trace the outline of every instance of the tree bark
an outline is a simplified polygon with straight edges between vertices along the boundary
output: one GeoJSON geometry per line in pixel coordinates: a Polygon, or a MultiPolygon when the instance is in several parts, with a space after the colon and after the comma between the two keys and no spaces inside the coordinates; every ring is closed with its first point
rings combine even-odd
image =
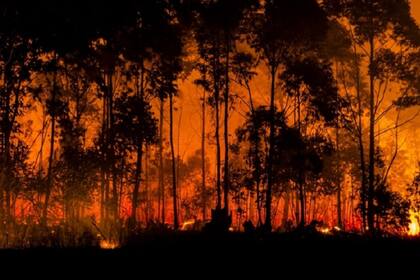
{"type": "Polygon", "coordinates": [[[47,180],[47,188],[46,192],[42,218],[42,225],[47,227],[47,221],[49,202],[52,189],[53,185],[53,179],[52,181],[53,176],[52,172],[54,155],[54,148],[55,132],[56,116],[55,112],[56,108],[55,109],[56,89],[56,73],[54,73],[53,82],[53,87],[52,92],[51,103],[53,107],[51,113],[51,127],[50,146],[50,150],[48,163],[47,180]]]}
{"type": "Polygon", "coordinates": [[[159,130],[159,197],[159,205],[161,206],[159,210],[161,214],[161,220],[162,224],[165,224],[165,198],[164,179],[164,175],[163,170],[164,166],[163,157],[163,133],[164,111],[164,101],[163,97],[160,97],[160,109],[159,130]]]}
{"type": "Polygon", "coordinates": [[[369,168],[368,172],[369,176],[368,197],[368,222],[369,232],[374,233],[374,199],[375,177],[375,104],[374,71],[374,38],[372,35],[369,40],[370,51],[369,62],[370,62],[369,67],[370,67],[369,74],[370,91],[369,96],[369,132],[369,168]]]}
{"type": "MultiPolygon", "coordinates": [[[[221,150],[219,132],[219,122],[220,124],[219,116],[220,118],[219,109],[220,102],[219,99],[220,99],[219,92],[219,81],[216,67],[218,67],[219,66],[214,66],[214,86],[215,108],[215,116],[216,120],[215,127],[216,151],[216,178],[217,200],[216,210],[221,210],[222,197],[221,192],[221,150]]],[[[215,64],[219,65],[219,63],[215,64]]]]}
{"type": "MultiPolygon", "coordinates": [[[[342,218],[342,211],[341,190],[341,186],[340,169],[341,159],[340,155],[339,134],[339,121],[337,116],[336,127],[336,149],[337,157],[336,172],[336,176],[337,194],[336,192],[337,203],[336,207],[337,213],[337,225],[340,229],[343,227],[342,218]]],[[[337,94],[337,100],[338,98],[338,92],[337,94]]]]}
{"type": "Polygon", "coordinates": [[[202,130],[201,145],[202,173],[202,197],[201,195],[202,203],[202,213],[203,221],[207,220],[206,219],[207,206],[206,183],[206,169],[205,148],[206,126],[206,92],[207,91],[203,90],[202,112],[202,130]]]}
{"type": "Polygon", "coordinates": [[[225,77],[224,106],[224,143],[225,147],[224,178],[224,207],[228,215],[229,213],[229,157],[229,130],[228,126],[229,120],[229,90],[230,92],[229,85],[229,67],[230,45],[230,40],[227,34],[226,43],[226,56],[225,77]]]}
{"type": "Polygon", "coordinates": [[[274,151],[275,129],[275,119],[274,121],[275,113],[275,88],[276,72],[276,67],[272,66],[271,69],[271,86],[270,109],[270,117],[271,115],[270,124],[269,147],[268,161],[267,164],[267,185],[266,198],[266,202],[265,209],[266,207],[265,228],[267,231],[271,231],[272,227],[271,220],[271,209],[272,197],[273,175],[273,155],[274,151]]]}
{"type": "Polygon", "coordinates": [[[170,144],[171,148],[172,166],[172,185],[173,207],[173,216],[174,228],[176,231],[179,227],[178,215],[177,196],[177,190],[176,169],[176,162],[174,146],[173,131],[173,95],[171,94],[169,95],[170,111],[170,144]]]}
{"type": "Polygon", "coordinates": [[[133,223],[132,225],[135,226],[137,219],[137,218],[138,196],[141,182],[142,166],[143,149],[142,139],[139,144],[137,146],[137,155],[136,166],[135,179],[135,183],[132,196],[132,204],[131,215],[131,219],[133,223]]]}

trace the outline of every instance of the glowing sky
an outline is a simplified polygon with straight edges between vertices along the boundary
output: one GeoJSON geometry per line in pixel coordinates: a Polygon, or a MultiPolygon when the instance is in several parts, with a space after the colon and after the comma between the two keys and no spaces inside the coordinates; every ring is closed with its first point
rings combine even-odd
{"type": "Polygon", "coordinates": [[[420,0],[411,0],[412,5],[412,9],[414,17],[416,18],[419,23],[420,23],[420,0]]]}

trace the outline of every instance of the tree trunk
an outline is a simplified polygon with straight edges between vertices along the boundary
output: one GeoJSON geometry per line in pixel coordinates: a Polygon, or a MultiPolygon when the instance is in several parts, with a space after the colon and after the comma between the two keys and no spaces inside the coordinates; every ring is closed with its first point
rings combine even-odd
{"type": "Polygon", "coordinates": [[[177,191],[176,170],[176,162],[174,146],[173,131],[173,95],[171,94],[169,95],[170,109],[170,144],[171,148],[172,164],[172,188],[173,202],[174,228],[176,231],[179,227],[178,216],[177,195],[177,191]]]}
{"type": "Polygon", "coordinates": [[[215,87],[214,91],[215,101],[215,113],[216,121],[215,128],[216,150],[216,178],[217,200],[216,210],[221,210],[221,203],[222,199],[221,190],[221,152],[219,132],[219,122],[220,124],[219,115],[219,96],[218,79],[219,78],[215,77],[215,87]]]}
{"type": "Polygon", "coordinates": [[[201,196],[202,202],[202,213],[203,221],[207,220],[206,219],[206,214],[207,210],[206,207],[207,203],[206,186],[206,169],[205,148],[206,126],[206,122],[205,124],[206,118],[206,92],[207,91],[203,90],[202,112],[202,131],[201,144],[202,170],[202,198],[201,196]]]}
{"type": "Polygon", "coordinates": [[[261,226],[263,224],[262,221],[262,205],[261,201],[262,197],[261,196],[260,183],[258,180],[256,187],[256,199],[257,209],[258,219],[257,226],[261,226]]]}
{"type": "Polygon", "coordinates": [[[229,214],[229,130],[228,126],[229,118],[229,90],[230,92],[229,85],[229,66],[230,44],[230,40],[227,34],[226,45],[226,56],[225,77],[224,106],[224,143],[225,147],[224,178],[224,207],[227,214],[229,214]]]}
{"type": "MultiPolygon", "coordinates": [[[[337,117],[336,130],[336,145],[337,159],[336,172],[337,198],[337,206],[336,204],[337,210],[337,226],[341,229],[343,225],[342,222],[342,213],[341,192],[341,184],[340,169],[341,159],[340,155],[339,136],[339,121],[337,117]]],[[[338,98],[338,92],[337,94],[337,100],[338,98]]]]}
{"type": "MultiPolygon", "coordinates": [[[[336,175],[337,199],[337,203],[336,207],[337,213],[337,225],[341,230],[342,226],[342,212],[341,191],[341,183],[340,168],[341,160],[339,136],[340,122],[339,116],[337,116],[336,122],[336,126],[335,130],[336,134],[336,151],[337,155],[336,162],[336,175]]],[[[336,76],[339,77],[338,65],[337,61],[335,64],[335,68],[336,76]]],[[[336,96],[336,100],[338,104],[339,101],[339,92],[337,91],[336,96]]]]}
{"type": "MultiPolygon", "coordinates": [[[[304,169],[305,167],[303,165],[298,168],[298,185],[299,189],[300,211],[300,227],[302,228],[305,226],[306,222],[306,201],[305,182],[304,169]]],[[[301,98],[299,93],[297,96],[297,115],[298,127],[299,135],[303,135],[302,131],[301,110],[301,98]]],[[[298,154],[300,156],[302,156],[299,149],[298,154]]]]}
{"type": "Polygon", "coordinates": [[[265,229],[270,232],[272,228],[271,219],[271,210],[272,196],[273,174],[273,155],[274,151],[275,129],[275,119],[274,121],[275,113],[275,91],[276,69],[273,65],[271,68],[271,86],[270,109],[270,113],[271,117],[270,122],[269,148],[269,152],[267,166],[267,182],[266,201],[266,205],[265,229]]]}
{"type": "Polygon", "coordinates": [[[159,131],[159,197],[159,204],[161,207],[160,206],[159,210],[161,214],[161,221],[163,225],[165,222],[165,198],[164,179],[164,175],[163,170],[164,166],[163,157],[163,133],[164,111],[164,101],[163,97],[160,97],[160,110],[159,131]]]}
{"type": "Polygon", "coordinates": [[[150,153],[150,149],[149,145],[146,145],[146,149],[145,168],[145,178],[146,198],[146,222],[148,225],[150,218],[151,207],[150,194],[150,190],[149,171],[149,167],[150,153]]]}
{"type": "Polygon", "coordinates": [[[105,132],[106,134],[106,118],[107,98],[105,93],[103,97],[102,118],[102,123],[101,144],[101,159],[102,161],[100,167],[101,165],[101,174],[100,195],[100,222],[103,226],[105,219],[105,182],[106,176],[105,172],[106,156],[106,144],[105,146],[106,137],[105,132]]]}
{"type": "Polygon", "coordinates": [[[295,197],[295,215],[296,225],[299,225],[300,219],[301,221],[300,214],[299,199],[299,195],[297,191],[296,190],[295,197]]]}
{"type": "Polygon", "coordinates": [[[374,223],[374,213],[373,211],[375,179],[375,108],[375,99],[374,76],[373,70],[374,62],[374,38],[372,35],[369,41],[370,49],[370,55],[369,59],[370,63],[369,78],[370,87],[369,110],[370,115],[369,118],[369,168],[368,173],[369,177],[368,196],[368,222],[369,232],[373,233],[375,224],[374,223]]]}
{"type": "Polygon", "coordinates": [[[359,83],[360,79],[359,74],[357,80],[358,86],[357,92],[358,104],[358,112],[359,110],[358,119],[359,132],[358,137],[359,153],[360,158],[361,180],[361,186],[360,197],[362,217],[363,231],[366,229],[367,223],[366,219],[367,213],[366,201],[367,193],[366,163],[365,162],[365,152],[363,140],[362,114],[363,116],[362,108],[362,104],[360,92],[360,87],[359,83]]]}
{"type": "Polygon", "coordinates": [[[55,109],[56,89],[56,73],[54,73],[52,94],[51,103],[53,106],[51,113],[51,127],[50,146],[50,150],[48,163],[47,180],[47,188],[46,192],[42,218],[42,225],[47,227],[47,221],[48,211],[50,196],[52,191],[53,183],[53,176],[52,172],[54,156],[54,148],[55,132],[56,116],[55,112],[56,108],[55,109]]]}
{"type": "Polygon", "coordinates": [[[300,179],[299,182],[299,192],[300,210],[300,227],[304,227],[306,223],[306,210],[305,195],[304,184],[302,179],[300,179]]]}
{"type": "Polygon", "coordinates": [[[337,225],[340,229],[343,228],[342,215],[342,208],[341,191],[341,186],[338,186],[337,194],[337,225]]]}
{"type": "Polygon", "coordinates": [[[135,183],[132,196],[132,205],[131,214],[132,226],[135,226],[137,221],[137,216],[138,198],[141,181],[142,167],[142,163],[143,151],[142,146],[143,148],[143,142],[141,139],[140,142],[137,146],[137,155],[136,166],[135,179],[135,183]]]}
{"type": "MultiPolygon", "coordinates": [[[[110,178],[112,177],[112,191],[112,197],[110,201],[110,213],[113,217],[115,223],[117,220],[118,192],[117,189],[117,175],[116,158],[114,144],[114,139],[111,133],[113,129],[114,125],[114,103],[113,80],[113,74],[114,73],[110,72],[108,78],[108,89],[109,93],[108,94],[109,100],[108,107],[109,105],[108,112],[109,116],[108,119],[109,122],[108,127],[108,138],[107,143],[110,147],[109,152],[109,156],[111,160],[111,167],[109,177],[110,178]]],[[[108,186],[111,183],[111,182],[108,182],[108,186]]]]}

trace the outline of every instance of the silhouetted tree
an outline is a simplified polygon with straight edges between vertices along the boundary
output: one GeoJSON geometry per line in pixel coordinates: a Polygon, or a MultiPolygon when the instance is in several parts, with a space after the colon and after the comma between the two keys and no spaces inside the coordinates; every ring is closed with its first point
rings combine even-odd
{"type": "MultiPolygon", "coordinates": [[[[376,176],[375,169],[375,151],[376,144],[375,138],[378,133],[375,127],[378,120],[378,113],[382,101],[381,97],[377,98],[376,91],[381,91],[384,83],[389,77],[390,72],[385,70],[393,69],[393,67],[387,68],[381,67],[380,62],[384,56],[397,56],[398,51],[394,51],[391,47],[387,46],[386,42],[394,41],[398,46],[418,47],[419,43],[419,29],[411,15],[409,2],[405,1],[385,0],[387,1],[366,0],[360,1],[346,0],[344,1],[326,1],[326,6],[333,14],[347,18],[349,21],[354,38],[359,46],[363,49],[367,57],[369,84],[369,149],[368,172],[367,207],[367,219],[369,230],[372,234],[375,230],[373,209],[374,205],[375,180],[376,176]]],[[[404,96],[404,90],[398,94],[404,96]]],[[[385,95],[386,88],[381,94],[385,95]]]]}
{"type": "MultiPolygon", "coordinates": [[[[255,17],[253,34],[250,39],[252,45],[257,51],[261,52],[265,63],[268,68],[271,82],[270,99],[270,112],[274,116],[276,110],[276,97],[275,99],[277,77],[281,66],[289,54],[298,55],[312,49],[325,35],[327,23],[328,22],[325,14],[317,2],[312,0],[290,1],[281,1],[274,0],[265,2],[263,13],[259,14],[255,17]]],[[[271,232],[271,210],[273,179],[273,149],[275,124],[273,117],[270,126],[270,131],[274,131],[270,134],[270,144],[267,165],[267,184],[265,225],[267,230],[271,232]]],[[[280,109],[284,110],[283,96],[280,99],[280,109]]]]}

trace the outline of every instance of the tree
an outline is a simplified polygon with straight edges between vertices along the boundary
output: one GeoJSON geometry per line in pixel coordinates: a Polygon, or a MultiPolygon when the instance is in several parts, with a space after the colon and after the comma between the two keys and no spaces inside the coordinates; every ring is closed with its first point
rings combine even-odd
{"type": "Polygon", "coordinates": [[[156,48],[158,59],[155,65],[155,71],[153,75],[153,82],[155,94],[157,96],[162,100],[167,97],[169,97],[169,104],[170,108],[169,112],[170,116],[169,133],[172,161],[172,186],[173,208],[173,216],[174,228],[178,230],[179,224],[177,193],[176,165],[176,161],[174,145],[173,128],[173,107],[174,103],[173,99],[177,92],[177,81],[180,77],[182,70],[182,52],[183,48],[182,31],[179,26],[172,24],[170,15],[167,15],[167,25],[160,30],[160,35],[165,34],[165,36],[160,38],[159,47],[156,48]]]}
{"type": "Polygon", "coordinates": [[[62,102],[60,115],[58,115],[59,143],[57,162],[54,167],[55,181],[62,195],[63,211],[67,224],[74,225],[80,220],[82,211],[93,201],[93,193],[98,179],[99,159],[94,150],[86,146],[87,124],[92,121],[92,117],[96,109],[94,105],[96,99],[91,90],[91,84],[85,72],[81,68],[74,64],[66,63],[63,73],[59,87],[62,92],[61,97],[62,102]]]}
{"type": "Polygon", "coordinates": [[[420,224],[420,174],[418,173],[417,172],[413,180],[413,181],[407,188],[408,197],[411,203],[411,207],[414,213],[414,216],[418,224],[420,224]]]}
{"type": "MultiPolygon", "coordinates": [[[[374,207],[375,179],[376,181],[375,164],[376,136],[382,132],[376,130],[375,126],[383,116],[389,109],[385,108],[381,113],[380,107],[387,89],[387,82],[394,67],[386,68],[381,67],[381,61],[385,55],[387,57],[396,55],[399,51],[394,47],[397,46],[403,48],[408,46],[409,52],[411,47],[418,47],[419,43],[419,29],[410,13],[410,5],[408,1],[402,1],[388,0],[384,1],[370,0],[357,1],[351,0],[344,1],[326,1],[326,7],[335,15],[347,18],[350,24],[351,32],[356,43],[364,53],[368,66],[369,88],[369,148],[368,167],[367,210],[367,222],[370,233],[374,233],[375,229],[373,207],[374,207]],[[389,46],[389,42],[395,42],[394,46],[389,46]],[[382,94],[377,97],[377,90],[382,94]]],[[[403,89],[398,95],[405,96],[403,89]]]]}
{"type": "Polygon", "coordinates": [[[116,122],[117,130],[116,134],[118,145],[127,145],[126,148],[129,151],[134,151],[136,154],[135,173],[133,183],[134,187],[132,192],[131,219],[132,226],[136,225],[137,211],[139,196],[140,185],[142,178],[142,172],[143,150],[146,145],[154,143],[157,129],[156,122],[151,111],[151,107],[141,92],[136,92],[127,97],[117,100],[117,107],[116,122]]]}
{"type": "MultiPolygon", "coordinates": [[[[269,70],[271,83],[270,98],[270,113],[274,116],[276,110],[276,99],[275,97],[277,76],[281,66],[289,54],[302,54],[309,50],[313,49],[317,44],[325,35],[326,27],[328,22],[325,14],[317,2],[312,0],[290,1],[281,1],[273,0],[265,2],[263,13],[257,15],[254,21],[254,30],[250,39],[252,46],[259,52],[261,52],[265,63],[269,70]]],[[[270,126],[270,144],[267,165],[267,178],[266,211],[265,224],[267,231],[271,231],[271,210],[273,179],[274,129],[275,131],[274,117],[272,119],[270,126]]],[[[280,108],[284,109],[283,99],[281,96],[280,101],[280,108]]]]}
{"type": "Polygon", "coordinates": [[[21,141],[18,136],[21,130],[22,125],[17,118],[23,115],[28,107],[25,98],[30,90],[28,85],[31,81],[31,73],[35,65],[33,57],[37,53],[30,39],[22,33],[19,27],[19,21],[13,16],[16,9],[3,4],[0,8],[2,12],[1,22],[0,37],[3,43],[0,49],[1,72],[0,122],[0,151],[1,155],[0,174],[0,200],[5,202],[0,208],[0,217],[9,223],[13,220],[11,208],[12,193],[14,188],[11,178],[15,178],[14,174],[18,167],[14,159],[24,155],[19,155],[21,151],[15,149],[19,147],[23,148],[21,141]]]}

